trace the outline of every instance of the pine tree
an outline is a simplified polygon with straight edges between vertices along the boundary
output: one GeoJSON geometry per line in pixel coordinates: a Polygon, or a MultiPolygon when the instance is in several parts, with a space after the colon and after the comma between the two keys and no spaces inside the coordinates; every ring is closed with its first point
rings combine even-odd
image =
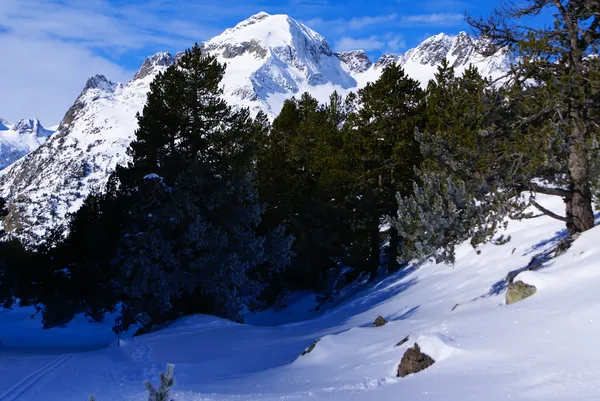
{"type": "Polygon", "coordinates": [[[149,380],[145,382],[146,389],[148,390],[148,401],[173,401],[170,396],[171,387],[175,384],[174,371],[174,364],[167,364],[166,372],[162,372],[159,374],[160,380],[160,384],[158,388],[155,388],[149,380]]]}
{"type": "Polygon", "coordinates": [[[176,317],[178,313],[205,312],[239,320],[244,307],[260,293],[265,283],[249,279],[256,269],[263,272],[279,271],[289,263],[290,240],[276,226],[260,235],[256,232],[265,208],[259,202],[254,183],[254,162],[258,136],[264,134],[264,116],[252,120],[247,109],[232,109],[221,99],[220,83],[225,69],[214,57],[206,54],[197,44],[182,56],[176,64],[154,79],[143,114],[138,116],[139,129],[130,149],[131,161],[128,166],[117,169],[120,197],[127,210],[127,224],[113,265],[120,267],[124,293],[133,314],[145,313],[154,318],[176,317]],[[204,301],[199,304],[182,302],[192,296],[204,301]]]}
{"type": "Polygon", "coordinates": [[[505,223],[504,217],[509,214],[522,213],[525,205],[521,202],[513,202],[514,193],[502,189],[507,178],[511,173],[505,166],[492,162],[491,157],[495,155],[497,143],[489,134],[499,119],[506,118],[502,113],[503,95],[490,86],[488,81],[482,78],[475,68],[469,67],[461,77],[456,77],[452,68],[443,62],[435,76],[428,86],[426,98],[426,132],[417,132],[415,138],[420,144],[425,161],[418,170],[418,179],[413,185],[412,194],[398,197],[399,205],[398,214],[392,222],[404,238],[403,255],[406,259],[419,258],[432,255],[439,261],[453,262],[454,258],[454,247],[469,238],[474,246],[490,240],[498,228],[505,223]]]}
{"type": "Polygon", "coordinates": [[[596,56],[600,46],[600,26],[599,4],[594,1],[556,0],[528,0],[524,4],[507,6],[495,10],[488,19],[467,18],[469,22],[484,39],[482,52],[487,55],[504,49],[517,57],[518,61],[513,67],[506,94],[512,101],[512,119],[498,131],[505,139],[501,144],[506,147],[512,145],[512,156],[502,161],[516,172],[510,181],[510,188],[517,193],[528,192],[531,204],[547,215],[565,221],[570,234],[590,229],[594,224],[592,205],[592,188],[596,181],[598,168],[598,119],[600,80],[600,63],[596,56]],[[560,216],[542,207],[535,199],[536,193],[560,196],[566,201],[566,216],[560,216]],[[540,28],[531,28],[521,22],[546,10],[553,10],[554,23],[540,28]],[[547,179],[551,186],[539,185],[539,179],[547,179]]]}
{"type": "MultiPolygon", "coordinates": [[[[348,156],[353,160],[353,173],[355,177],[355,187],[352,192],[356,200],[356,207],[362,214],[370,240],[369,270],[374,274],[379,266],[381,245],[380,226],[386,216],[395,216],[397,208],[396,193],[406,194],[410,191],[414,176],[414,167],[421,163],[421,156],[418,144],[414,138],[414,132],[422,123],[424,93],[416,80],[409,78],[401,67],[392,63],[383,72],[380,78],[359,91],[355,110],[349,117],[350,124],[345,142],[348,156]]],[[[397,270],[397,259],[400,240],[395,226],[391,225],[389,229],[388,268],[390,272],[397,270]]]]}

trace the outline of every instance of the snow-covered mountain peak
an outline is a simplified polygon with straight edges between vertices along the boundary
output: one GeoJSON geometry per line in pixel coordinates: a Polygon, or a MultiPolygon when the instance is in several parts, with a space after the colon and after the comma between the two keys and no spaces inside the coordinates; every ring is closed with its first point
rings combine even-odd
{"type": "Polygon", "coordinates": [[[52,131],[45,129],[37,118],[31,119],[23,119],[17,122],[12,128],[15,131],[21,134],[33,134],[38,137],[46,137],[52,134],[52,131]]]}
{"type": "Polygon", "coordinates": [[[322,95],[319,100],[325,101],[333,90],[343,91],[356,87],[357,83],[343,63],[334,53],[325,38],[303,24],[286,15],[281,14],[271,15],[263,12],[257,14],[229,29],[203,44],[204,49],[217,57],[219,61],[227,64],[227,70],[223,82],[225,98],[233,103],[250,107],[254,112],[261,110],[272,116],[277,114],[285,100],[304,91],[315,92],[314,88],[321,88],[322,95]]]}
{"type": "Polygon", "coordinates": [[[47,140],[46,139],[55,131],[45,129],[37,118],[31,119],[23,119],[14,124],[9,124],[6,120],[0,119],[0,171],[24,156],[32,152],[47,140]]]}
{"type": "Polygon", "coordinates": [[[159,67],[167,67],[173,64],[175,60],[171,54],[167,52],[159,52],[155,54],[146,58],[142,65],[135,75],[132,80],[137,80],[142,79],[150,75],[159,67]]]}
{"type": "Polygon", "coordinates": [[[440,33],[424,41],[415,48],[410,50],[400,57],[399,63],[403,65],[410,61],[419,63],[423,65],[428,65],[432,66],[440,63],[445,58],[446,58],[452,47],[455,37],[442,33],[440,33]]]}
{"type": "Polygon", "coordinates": [[[388,53],[390,54],[384,54],[375,62],[374,67],[377,71],[383,69],[389,65],[398,61],[399,57],[399,56],[394,54],[388,53]]]}
{"type": "Polygon", "coordinates": [[[305,40],[310,43],[318,46],[325,44],[331,54],[331,50],[325,39],[319,34],[285,14],[281,14],[271,15],[264,12],[261,12],[239,23],[233,28],[226,29],[223,33],[208,41],[206,45],[210,48],[214,47],[220,43],[226,42],[230,44],[247,42],[250,38],[268,48],[276,48],[282,46],[291,46],[297,44],[298,40],[305,40]]]}
{"type": "Polygon", "coordinates": [[[271,15],[261,12],[240,23],[205,43],[205,48],[211,52],[218,52],[224,59],[229,59],[246,54],[251,54],[260,59],[267,58],[271,52],[285,62],[290,62],[309,56],[315,61],[319,61],[322,56],[331,56],[333,53],[328,43],[321,35],[285,14],[271,15]]]}
{"type": "Polygon", "coordinates": [[[245,20],[238,23],[235,27],[230,29],[240,29],[246,26],[248,26],[263,20],[272,16],[268,13],[263,11],[261,11],[256,14],[253,15],[245,20]]]}
{"type": "Polygon", "coordinates": [[[108,80],[104,75],[96,74],[88,79],[83,88],[84,92],[90,89],[98,89],[102,91],[109,92],[113,92],[115,88],[118,84],[108,80]]]}
{"type": "Polygon", "coordinates": [[[351,51],[339,52],[335,55],[346,64],[351,72],[356,73],[362,73],[368,70],[373,64],[368,56],[365,51],[361,50],[353,50],[351,51]]]}

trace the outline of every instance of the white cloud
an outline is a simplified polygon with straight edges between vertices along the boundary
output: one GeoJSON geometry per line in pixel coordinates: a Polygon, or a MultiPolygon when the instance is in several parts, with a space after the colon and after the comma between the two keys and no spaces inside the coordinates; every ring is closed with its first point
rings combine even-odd
{"type": "Polygon", "coordinates": [[[359,31],[374,25],[386,24],[395,21],[397,18],[397,14],[392,14],[375,16],[370,16],[348,19],[338,19],[326,20],[319,17],[303,21],[306,25],[312,28],[325,28],[330,29],[338,33],[342,33],[350,31],[359,31]]]}
{"type": "Polygon", "coordinates": [[[407,43],[405,39],[402,35],[392,34],[394,33],[389,33],[384,36],[384,37],[386,41],[386,48],[393,52],[397,52],[398,51],[406,48],[407,47],[407,43]]]}
{"type": "Polygon", "coordinates": [[[4,56],[0,63],[0,116],[13,122],[21,118],[38,117],[45,126],[58,123],[81,90],[89,76],[100,73],[115,81],[125,81],[135,73],[113,62],[120,54],[148,48],[170,51],[183,49],[218,32],[185,20],[174,14],[170,18],[160,17],[157,11],[166,4],[152,0],[132,6],[125,3],[118,8],[105,0],[64,0],[59,2],[50,0],[0,0],[0,47],[4,56]]]}
{"type": "Polygon", "coordinates": [[[370,51],[382,49],[386,43],[380,40],[375,36],[367,38],[358,39],[345,36],[336,41],[334,47],[338,51],[359,50],[370,51]]]}
{"type": "Polygon", "coordinates": [[[121,81],[128,79],[132,73],[115,64],[74,45],[54,40],[23,40],[17,37],[0,35],[0,48],[5,49],[4,58],[0,63],[0,116],[12,122],[22,118],[38,117],[46,127],[58,123],[82,89],[88,77],[97,73],[101,73],[114,80],[121,81]]]}
{"type": "Polygon", "coordinates": [[[464,15],[457,13],[432,13],[428,14],[420,14],[416,15],[404,16],[401,19],[401,23],[410,24],[425,24],[450,25],[456,25],[462,23],[464,20],[464,15]]]}
{"type": "Polygon", "coordinates": [[[396,14],[388,14],[390,15],[374,16],[376,17],[367,16],[359,18],[354,18],[348,21],[344,24],[347,29],[359,30],[371,25],[380,24],[392,21],[396,19],[396,14]]]}

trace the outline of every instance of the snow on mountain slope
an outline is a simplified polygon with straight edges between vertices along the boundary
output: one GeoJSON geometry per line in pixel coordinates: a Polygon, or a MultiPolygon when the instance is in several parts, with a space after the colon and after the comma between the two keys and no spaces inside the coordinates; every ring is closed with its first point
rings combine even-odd
{"type": "Polygon", "coordinates": [[[500,51],[492,57],[484,57],[477,53],[478,41],[470,36],[465,32],[461,32],[456,35],[448,35],[443,33],[430,37],[414,48],[399,56],[392,54],[384,54],[368,69],[352,74],[361,87],[377,79],[385,67],[392,63],[397,63],[402,66],[409,76],[419,81],[424,88],[432,78],[440,64],[445,58],[455,68],[455,72],[460,75],[471,64],[478,68],[482,75],[496,79],[500,77],[508,71],[513,62],[512,58],[500,51]]]}
{"type": "Polygon", "coordinates": [[[19,121],[13,125],[0,118],[0,170],[5,168],[17,160],[36,149],[45,142],[48,137],[55,131],[53,130],[45,129],[37,119],[24,119],[19,121]]]}
{"type": "Polygon", "coordinates": [[[411,76],[425,83],[432,78],[438,66],[445,57],[454,68],[457,74],[461,74],[471,63],[478,69],[482,75],[497,78],[508,71],[512,62],[510,57],[504,55],[500,52],[494,56],[485,58],[476,53],[477,41],[465,32],[461,32],[455,36],[439,34],[426,40],[417,47],[406,52],[398,61],[411,76]]]}
{"type": "Polygon", "coordinates": [[[342,62],[333,52],[327,41],[321,35],[286,15],[272,15],[262,12],[253,16],[205,43],[204,47],[222,62],[227,63],[227,71],[223,83],[225,90],[225,98],[232,103],[250,107],[255,110],[262,110],[275,117],[283,105],[284,100],[307,91],[315,94],[318,99],[323,102],[328,100],[328,96],[335,90],[343,92],[355,87],[357,83],[343,67],[342,62]]]}
{"type": "MultiPolygon", "coordinates": [[[[258,13],[202,45],[227,66],[223,84],[225,98],[232,104],[250,107],[253,112],[264,111],[272,118],[279,112],[285,100],[307,91],[324,103],[335,89],[343,95],[377,79],[385,67],[391,63],[398,62],[406,68],[408,74],[419,79],[425,85],[445,55],[449,58],[460,74],[471,61],[481,67],[484,73],[494,75],[506,70],[509,62],[507,57],[499,55],[490,59],[481,59],[474,52],[474,40],[464,33],[454,36],[439,34],[401,56],[386,54],[373,64],[362,50],[335,54],[325,39],[319,34],[288,16],[258,13]]],[[[57,132],[42,146],[0,173],[0,194],[10,199],[10,212],[5,225],[6,229],[29,241],[38,242],[51,228],[66,222],[66,215],[77,210],[88,193],[96,188],[101,188],[116,165],[126,160],[126,149],[133,137],[137,124],[135,113],[142,110],[150,83],[157,73],[173,63],[175,58],[168,53],[157,53],[146,60],[131,81],[125,85],[110,82],[100,74],[91,78],[59,126],[57,132]]]]}
{"type": "MultiPolygon", "coordinates": [[[[98,400],[147,400],[142,383],[145,378],[155,381],[167,362],[176,364],[174,401],[277,400],[362,401],[404,399],[414,401],[597,400],[600,395],[598,359],[600,355],[600,306],[597,289],[600,285],[600,255],[597,244],[600,239],[600,226],[583,234],[564,255],[553,257],[552,250],[566,234],[562,223],[543,216],[538,219],[510,223],[506,232],[513,238],[508,244],[482,246],[480,255],[466,243],[459,247],[455,266],[426,263],[417,269],[411,267],[388,277],[336,307],[319,313],[308,312],[309,306],[302,302],[292,308],[256,315],[243,325],[208,316],[190,316],[157,333],[126,339],[118,349],[109,328],[112,321],[97,325],[78,320],[65,329],[42,330],[39,316],[31,319],[27,310],[0,311],[0,400],[80,401],[93,392],[98,400]],[[437,362],[427,370],[402,378],[396,378],[396,368],[405,350],[416,342],[437,362]],[[521,302],[505,306],[504,296],[507,274],[520,272],[515,278],[537,286],[537,294],[521,302]],[[391,322],[380,328],[369,327],[379,314],[391,322]],[[320,341],[309,355],[298,355],[318,337],[320,341]],[[527,271],[528,264],[542,262],[538,271],[527,271]],[[394,346],[408,334],[410,341],[398,347],[394,346]],[[79,352],[87,341],[91,352],[79,352]]],[[[564,207],[560,199],[541,198],[544,205],[556,211],[564,207]]]]}
{"type": "Polygon", "coordinates": [[[165,53],[154,56],[142,67],[150,72],[135,77],[126,85],[111,82],[99,74],[90,78],[74,104],[66,114],[54,135],[41,147],[0,173],[0,183],[3,193],[9,200],[9,216],[5,223],[6,229],[18,235],[24,234],[27,240],[36,242],[47,233],[48,229],[64,222],[67,214],[76,211],[90,191],[103,187],[109,175],[118,164],[126,161],[126,149],[133,138],[137,123],[135,116],[137,112],[142,110],[150,84],[156,73],[172,62],[172,57],[165,53]]]}

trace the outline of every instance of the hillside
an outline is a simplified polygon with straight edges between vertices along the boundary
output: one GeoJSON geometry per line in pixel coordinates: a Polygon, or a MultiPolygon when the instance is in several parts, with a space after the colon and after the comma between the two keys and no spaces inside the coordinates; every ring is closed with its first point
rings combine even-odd
{"type": "MultiPolygon", "coordinates": [[[[393,400],[401,398],[412,400],[596,400],[600,392],[596,364],[600,342],[597,291],[600,284],[599,257],[596,244],[600,237],[598,227],[582,234],[565,254],[555,257],[551,252],[565,235],[562,223],[545,217],[509,224],[507,232],[513,239],[503,246],[487,245],[478,254],[466,243],[459,248],[455,266],[426,263],[417,269],[409,267],[320,312],[311,312],[315,302],[310,295],[297,298],[287,309],[254,315],[244,326],[208,316],[188,317],[161,331],[141,337],[129,338],[117,349],[108,321],[105,325],[91,325],[78,318],[65,329],[40,330],[39,318],[29,319],[29,310],[0,311],[0,400],[84,400],[92,392],[98,400],[144,400],[143,379],[155,381],[167,362],[175,364],[176,382],[174,400],[393,400]],[[437,362],[425,371],[402,378],[394,377],[403,352],[415,342],[437,362]],[[537,293],[526,300],[505,306],[505,277],[524,269],[515,279],[537,286],[537,293]],[[391,322],[380,328],[369,327],[379,314],[391,322]],[[312,352],[304,356],[298,355],[316,339],[321,338],[312,352]],[[408,335],[409,341],[398,347],[393,346],[408,335]],[[528,266],[540,264],[536,271],[527,271],[528,266]]],[[[544,205],[558,211],[562,208],[562,201],[543,198],[544,205]]]]}

